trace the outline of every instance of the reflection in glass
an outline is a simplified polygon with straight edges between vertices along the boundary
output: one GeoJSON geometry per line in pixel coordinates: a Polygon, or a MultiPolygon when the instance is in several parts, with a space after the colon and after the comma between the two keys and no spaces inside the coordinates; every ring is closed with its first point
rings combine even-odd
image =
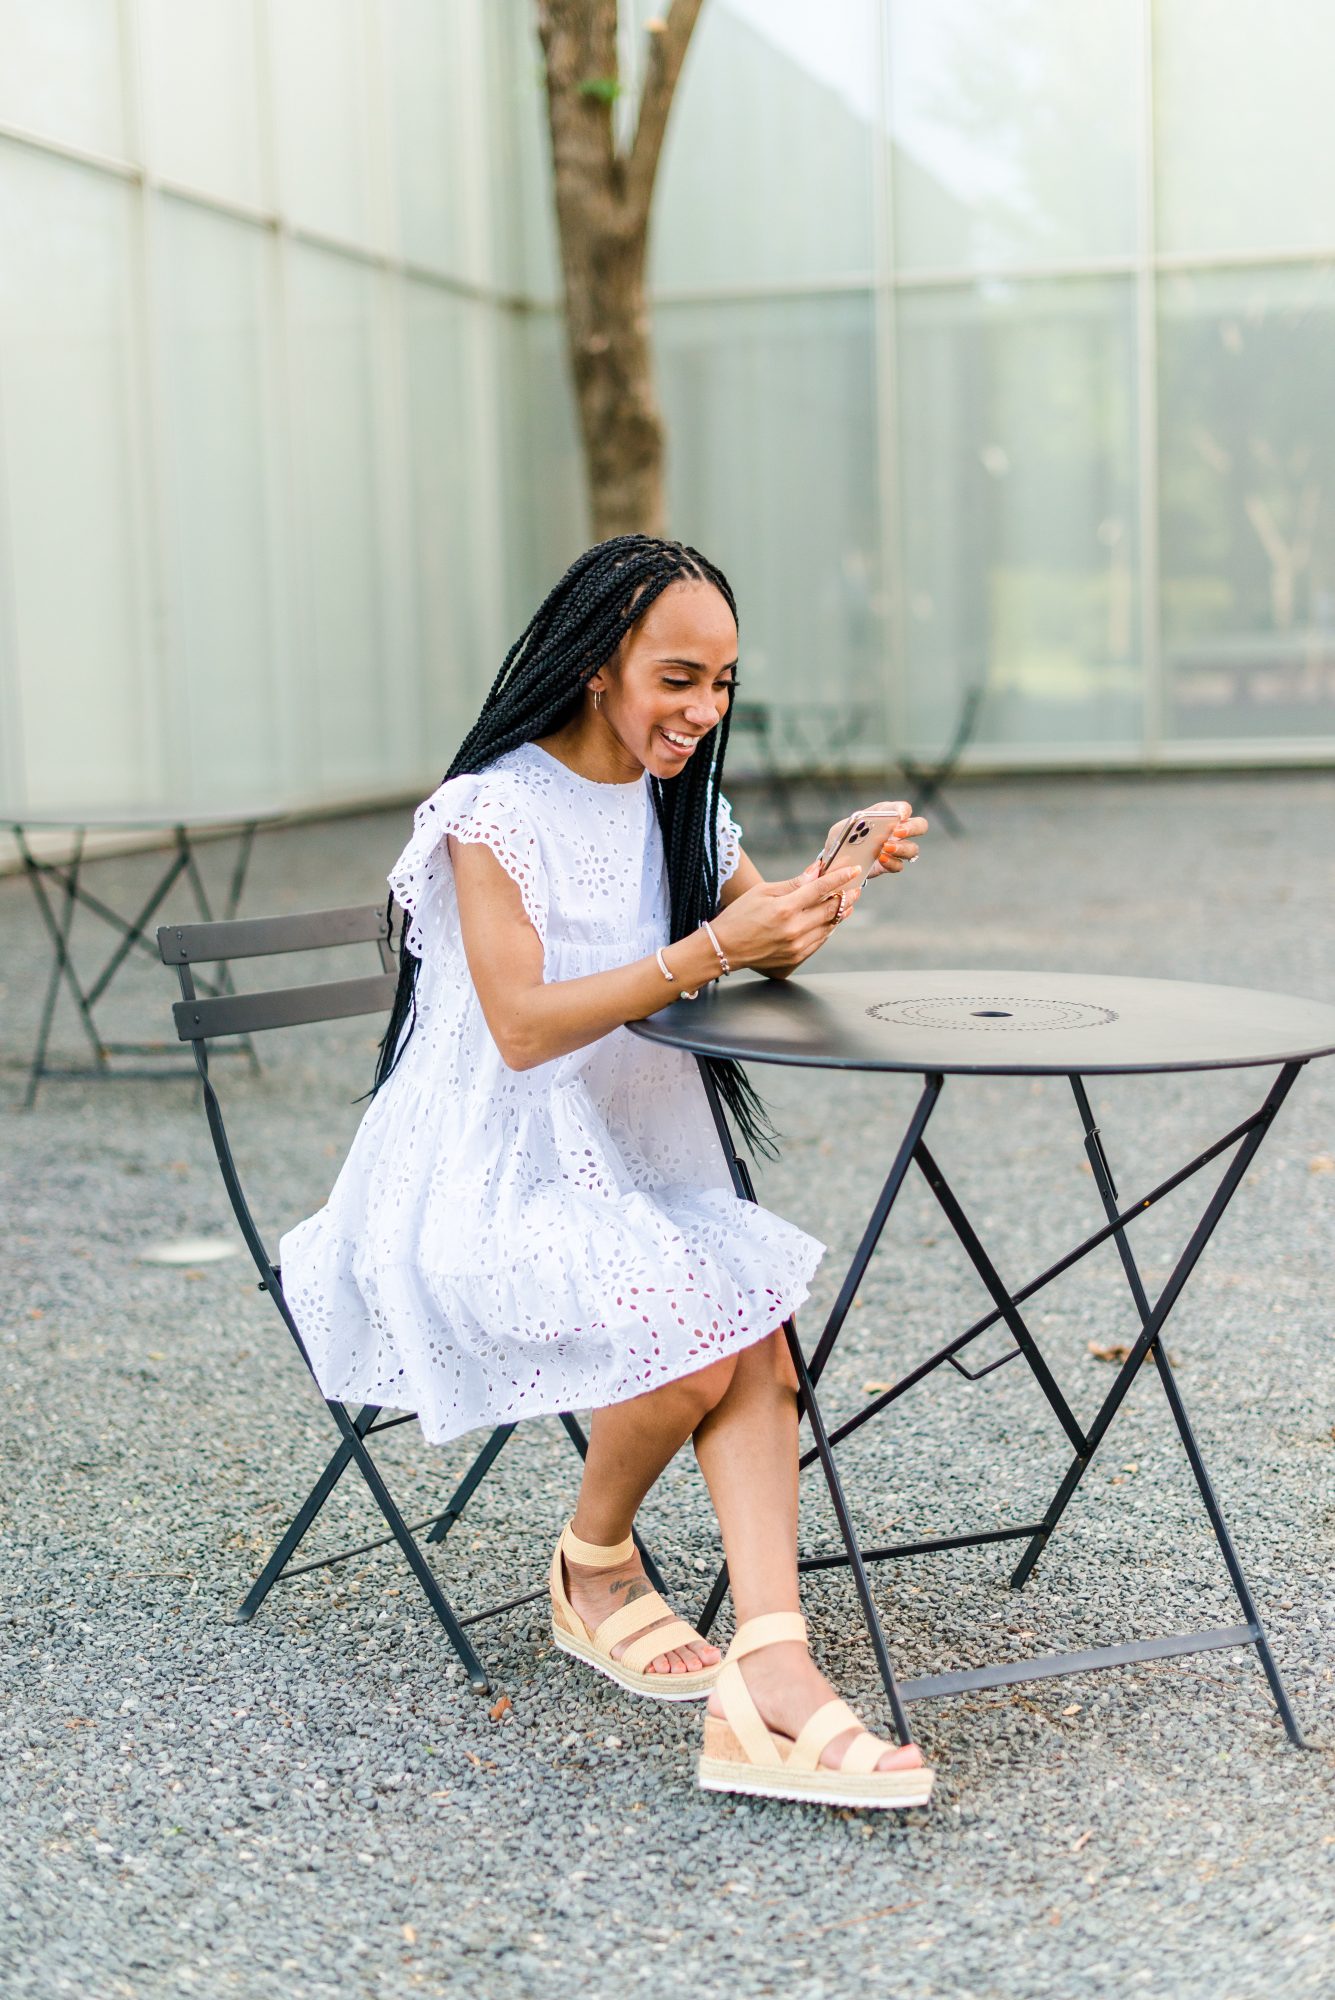
{"type": "Polygon", "coordinates": [[[283,777],[282,732],[267,726],[289,649],[275,641],[279,526],[269,503],[279,443],[268,342],[272,245],[267,233],[191,205],[165,200],[160,211],[162,252],[172,277],[166,291],[164,356],[174,574],[172,631],[179,649],[175,663],[183,696],[185,739],[168,746],[176,781],[197,802],[226,809],[239,801],[279,796],[283,777]]]}
{"type": "Polygon", "coordinates": [[[64,807],[72,798],[104,804],[139,804],[158,782],[157,654],[139,583],[145,571],[146,537],[136,456],[140,441],[142,332],[132,290],[136,195],[125,183],[31,150],[5,147],[0,156],[0,378],[5,389],[0,464],[6,546],[6,672],[12,659],[28,804],[64,807]]]}
{"type": "Polygon", "coordinates": [[[1138,8],[1121,0],[889,0],[889,120],[893,143],[896,257],[901,270],[941,270],[1131,254],[1136,240],[1136,139],[1140,83],[1138,8]]]}
{"type": "Polygon", "coordinates": [[[1335,738],[1335,402],[1331,359],[1335,351],[1335,266],[1309,269],[1278,268],[1175,276],[1161,285],[1160,372],[1162,591],[1168,732],[1180,738],[1304,739],[1335,738]]]}
{"type": "Polygon", "coordinates": [[[1120,280],[1067,280],[1060,284],[1003,284],[910,292],[900,300],[900,500],[904,573],[905,708],[909,746],[917,755],[936,755],[950,740],[969,690],[984,689],[975,741],[990,749],[1113,751],[1135,748],[1141,727],[1142,673],[1139,647],[1133,305],[1130,285],[1120,280]]]}
{"type": "MultiPolygon", "coordinates": [[[[817,9],[800,0],[715,0],[702,12],[669,123],[655,199],[651,261],[653,283],[663,289],[729,289],[775,281],[787,285],[869,274],[874,266],[872,168],[875,104],[875,24],[870,0],[824,0],[817,9]]],[[[640,1],[643,13],[663,12],[640,1]]]]}
{"type": "Polygon", "coordinates": [[[874,754],[884,740],[885,614],[879,549],[872,315],[867,296],[660,307],[656,322],[663,397],[670,433],[669,504],[672,531],[721,563],[737,592],[741,618],[741,670],[747,699],[769,702],[776,711],[780,753],[819,762],[827,727],[844,732],[843,755],[856,743],[874,754]]]}
{"type": "Polygon", "coordinates": [[[1329,248],[1335,229],[1335,145],[1332,141],[1331,86],[1335,71],[1335,9],[1322,0],[1174,0],[1155,8],[1155,140],[1159,243],[1162,250],[1190,253],[1329,248]]]}

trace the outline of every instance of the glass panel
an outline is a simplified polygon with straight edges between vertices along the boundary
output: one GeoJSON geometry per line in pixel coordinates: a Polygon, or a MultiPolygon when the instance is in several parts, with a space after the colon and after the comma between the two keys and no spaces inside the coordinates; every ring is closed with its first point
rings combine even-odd
{"type": "Polygon", "coordinates": [[[129,139],[124,122],[118,0],[0,0],[0,120],[46,137],[116,158],[126,158],[129,139]]]}
{"type": "MultiPolygon", "coordinates": [[[[415,744],[415,774],[425,757],[427,779],[442,773],[474,719],[511,640],[500,577],[502,467],[499,437],[500,413],[510,399],[511,371],[516,352],[500,308],[455,297],[424,284],[411,284],[406,295],[414,575],[421,708],[426,728],[415,744]]],[[[531,606],[520,617],[516,632],[531,614],[531,606]]]]}
{"type": "MultiPolygon", "coordinates": [[[[786,285],[845,276],[867,276],[873,268],[872,149],[875,112],[876,34],[872,0],[826,0],[816,9],[804,0],[722,0],[705,8],[693,36],[669,120],[656,195],[652,248],[652,279],[657,288],[728,289],[776,281],[786,285]]],[[[640,16],[664,11],[642,0],[640,16]]]]}
{"type": "Polygon", "coordinates": [[[0,149],[0,378],[4,382],[3,474],[12,584],[10,622],[29,805],[150,804],[157,784],[152,645],[140,595],[144,552],[137,453],[140,447],[137,319],[129,281],[135,255],[135,194],[120,181],[23,148],[0,149]]]}
{"type": "MultiPolygon", "coordinates": [[[[872,309],[868,296],[838,295],[827,298],[663,307],[656,314],[663,397],[671,441],[669,489],[671,531],[702,549],[727,572],[740,602],[742,699],[771,705],[777,750],[782,760],[808,764],[852,756],[860,744],[875,759],[884,737],[884,612],[879,557],[872,309]]],[[[760,746],[738,739],[736,764],[756,766],[760,746]]]]}
{"type": "Polygon", "coordinates": [[[262,166],[258,79],[259,60],[255,0],[193,0],[184,8],[178,0],[139,0],[143,37],[150,154],[153,170],[164,178],[257,208],[268,205],[262,166]]]}
{"type": "Polygon", "coordinates": [[[288,650],[275,644],[275,568],[279,555],[271,490],[276,413],[270,366],[272,244],[264,233],[169,199],[162,206],[161,250],[166,264],[164,366],[178,600],[175,610],[186,741],[170,745],[172,768],[188,775],[188,795],[202,806],[276,797],[284,777],[279,685],[288,650]]]}
{"type": "Polygon", "coordinates": [[[386,657],[386,564],[380,540],[384,510],[377,438],[376,276],[367,268],[336,256],[297,246],[291,252],[295,405],[305,638],[297,708],[307,787],[317,796],[345,796],[402,776],[394,754],[396,739],[414,727],[391,696],[400,663],[386,657]]]}
{"type": "Polygon", "coordinates": [[[284,216],[295,224],[353,242],[383,247],[383,205],[378,187],[373,186],[370,90],[372,74],[370,33],[365,0],[272,0],[270,12],[275,125],[280,204],[284,216]]]}
{"type": "Polygon", "coordinates": [[[516,220],[508,172],[509,74],[501,69],[503,21],[498,23],[494,6],[481,13],[482,0],[401,0],[386,18],[392,152],[403,254],[418,265],[480,284],[515,284],[516,220]]]}
{"type": "Polygon", "coordinates": [[[507,101],[511,108],[510,141],[514,150],[506,178],[504,201],[510,212],[517,241],[518,268],[511,282],[528,297],[551,303],[560,298],[562,289],[551,183],[550,144],[542,52],[531,0],[503,0],[504,19],[500,24],[508,29],[504,62],[507,101]]]}
{"type": "Polygon", "coordinates": [[[1331,392],[1331,358],[1335,350],[1335,267],[1271,269],[1174,277],[1161,286],[1160,368],[1162,593],[1168,732],[1181,738],[1308,742],[1335,737],[1335,399],[1331,392]]]}
{"type": "Polygon", "coordinates": [[[1155,9],[1156,138],[1160,247],[1183,252],[1329,248],[1335,240],[1335,123],[1331,116],[1331,80],[1335,73],[1335,10],[1320,0],[1176,0],[1155,9]]]}
{"type": "Polygon", "coordinates": [[[1138,8],[1124,0],[889,0],[889,65],[896,259],[900,269],[953,269],[1131,254],[1136,240],[1136,132],[1140,69],[1138,8]]]}
{"type": "Polygon", "coordinates": [[[950,742],[969,691],[985,689],[974,740],[982,748],[1064,749],[1092,755],[1139,747],[1143,679],[1139,647],[1133,297],[1129,280],[1067,280],[1062,283],[916,291],[900,299],[900,448],[904,567],[907,736],[914,754],[933,757],[950,742]]]}

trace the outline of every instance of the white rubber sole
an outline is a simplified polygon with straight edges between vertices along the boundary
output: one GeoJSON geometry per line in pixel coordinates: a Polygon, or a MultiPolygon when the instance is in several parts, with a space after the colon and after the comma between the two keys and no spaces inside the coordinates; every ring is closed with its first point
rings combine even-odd
{"type": "Polygon", "coordinates": [[[706,1699],[716,1684],[719,1667],[703,1668],[689,1675],[637,1673],[621,1667],[619,1663],[589,1647],[582,1647],[578,1639],[553,1623],[552,1632],[553,1643],[558,1650],[607,1677],[624,1690],[643,1698],[667,1702],[682,1702],[706,1699]]]}
{"type": "Polygon", "coordinates": [[[701,1757],[698,1761],[698,1781],[701,1789],[795,1802],[865,1809],[906,1809],[928,1804],[933,1787],[934,1772],[923,1768],[858,1776],[824,1768],[810,1773],[769,1772],[728,1759],[701,1757]]]}

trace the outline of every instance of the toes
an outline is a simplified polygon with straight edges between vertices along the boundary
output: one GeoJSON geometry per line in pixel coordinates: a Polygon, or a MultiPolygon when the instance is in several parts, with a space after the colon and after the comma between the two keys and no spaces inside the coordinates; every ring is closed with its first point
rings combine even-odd
{"type": "Polygon", "coordinates": [[[920,1750],[914,1743],[901,1747],[882,1757],[876,1766],[877,1772],[885,1772],[914,1769],[922,1766],[923,1760],[920,1750]]]}

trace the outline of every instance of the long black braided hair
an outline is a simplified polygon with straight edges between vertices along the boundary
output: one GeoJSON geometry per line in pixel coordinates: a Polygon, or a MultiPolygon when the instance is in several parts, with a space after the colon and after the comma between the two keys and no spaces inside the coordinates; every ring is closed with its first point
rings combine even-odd
{"type": "MultiPolygon", "coordinates": [[[[718,589],[736,620],[735,596],[724,573],[691,546],[646,535],[628,534],[603,541],[581,555],[558,582],[506,656],[479,715],[448,768],[445,780],[481,771],[509,750],[555,731],[576,715],[587,681],[614,658],[622,641],[666,588],[680,581],[706,582],[718,589]]],[[[730,705],[707,741],[678,776],[663,781],[651,775],[651,792],[664,843],[670,892],[670,940],[681,939],[718,913],[719,893],[716,810],[729,727],[730,705]]],[[[740,1133],[753,1152],[773,1153],[773,1128],[760,1098],[735,1060],[710,1057],[709,1069],[740,1133]]],[[[376,1071],[374,1090],[378,1091],[397,1067],[416,1022],[415,989],[421,963],[401,942],[398,984],[376,1071]]]]}

